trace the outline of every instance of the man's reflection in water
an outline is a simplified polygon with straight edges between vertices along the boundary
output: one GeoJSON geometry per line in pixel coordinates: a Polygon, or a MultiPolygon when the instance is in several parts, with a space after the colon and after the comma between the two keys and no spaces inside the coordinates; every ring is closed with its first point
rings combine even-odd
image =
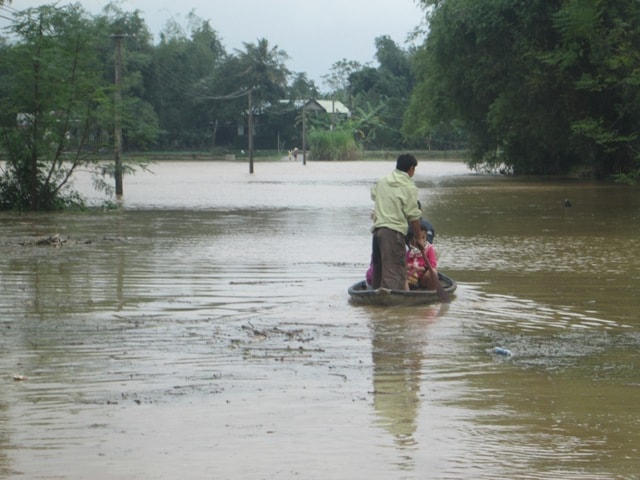
{"type": "Polygon", "coordinates": [[[408,470],[413,467],[413,459],[410,452],[416,444],[415,435],[420,405],[420,385],[423,377],[422,364],[426,343],[428,326],[442,313],[440,304],[428,307],[417,315],[415,311],[409,312],[405,309],[391,310],[386,309],[372,314],[372,341],[374,406],[378,419],[378,423],[393,436],[395,444],[402,451],[399,467],[408,470]]]}

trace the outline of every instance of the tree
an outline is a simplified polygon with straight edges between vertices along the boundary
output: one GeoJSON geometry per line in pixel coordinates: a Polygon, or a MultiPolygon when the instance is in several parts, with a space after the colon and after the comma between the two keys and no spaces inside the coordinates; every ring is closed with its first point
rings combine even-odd
{"type": "MultiPolygon", "coordinates": [[[[268,111],[276,113],[281,100],[286,98],[288,77],[290,73],[284,62],[289,58],[287,53],[276,46],[271,47],[266,39],[262,38],[255,43],[244,43],[245,51],[238,51],[237,66],[240,67],[239,74],[236,78],[237,85],[242,86],[250,97],[247,123],[249,135],[253,135],[253,129],[263,145],[268,143],[268,137],[274,140],[270,143],[275,145],[278,131],[277,120],[273,122],[273,117],[269,118],[268,111]],[[261,118],[260,124],[252,122],[261,118]],[[260,117],[253,117],[257,113],[260,117]]],[[[249,151],[252,156],[252,143],[249,151]]],[[[254,137],[249,137],[251,141],[254,137]]]]}
{"type": "Polygon", "coordinates": [[[309,80],[306,73],[296,73],[288,89],[288,98],[293,102],[298,101],[302,101],[316,98],[319,96],[319,92],[313,80],[309,80]]]}
{"type": "Polygon", "coordinates": [[[472,156],[471,164],[508,165],[517,173],[564,173],[576,168],[586,169],[601,177],[637,170],[637,157],[640,104],[637,85],[640,62],[636,47],[640,41],[640,5],[632,0],[534,0],[522,3],[511,0],[433,0],[422,2],[430,8],[430,33],[415,59],[418,80],[405,121],[405,133],[419,133],[426,138],[434,131],[462,129],[468,139],[472,156]]]}
{"type": "Polygon", "coordinates": [[[410,59],[408,53],[400,48],[388,34],[375,38],[376,54],[376,58],[380,65],[379,69],[383,72],[387,72],[395,78],[402,79],[405,83],[404,87],[405,91],[410,90],[413,78],[411,72],[410,59]]]}
{"type": "Polygon", "coordinates": [[[143,70],[145,91],[144,96],[154,107],[163,130],[160,140],[160,146],[166,148],[200,147],[214,143],[214,126],[219,117],[213,106],[213,97],[217,94],[214,85],[227,56],[217,33],[211,28],[210,24],[191,13],[189,17],[189,32],[185,33],[182,27],[174,21],[170,21],[161,36],[160,43],[153,49],[149,66],[143,70]]]}
{"type": "Polygon", "coordinates": [[[401,130],[403,116],[407,106],[413,82],[413,76],[411,72],[409,53],[403,50],[388,36],[382,36],[375,39],[377,51],[375,56],[380,64],[378,68],[366,67],[354,72],[349,75],[349,88],[353,97],[352,108],[357,115],[375,109],[377,121],[366,137],[366,146],[370,148],[375,147],[385,147],[402,145],[404,139],[401,130]]]}
{"type": "Polygon", "coordinates": [[[268,104],[277,102],[286,96],[287,81],[290,73],[285,64],[289,57],[287,53],[276,46],[270,47],[267,39],[261,38],[255,43],[243,43],[245,50],[237,52],[241,69],[241,77],[236,79],[239,84],[255,90],[254,103],[259,110],[268,104]]]}
{"type": "MultiPolygon", "coordinates": [[[[102,66],[104,81],[108,84],[114,82],[115,55],[114,40],[115,36],[121,36],[122,48],[121,94],[122,98],[121,112],[124,146],[128,149],[144,150],[155,142],[159,133],[159,121],[152,105],[146,98],[146,91],[144,83],[144,72],[148,71],[152,58],[152,36],[138,11],[124,12],[117,4],[109,3],[103,8],[102,13],[94,17],[95,35],[100,40],[96,40],[97,60],[102,66]]],[[[109,133],[113,131],[114,112],[111,105],[107,105],[108,108],[100,112],[100,120],[101,128],[109,133]]]]}
{"type": "Polygon", "coordinates": [[[351,93],[349,89],[350,85],[349,79],[352,74],[363,69],[363,65],[359,62],[351,60],[343,59],[336,62],[332,65],[330,73],[322,77],[326,85],[330,88],[331,92],[330,94],[333,99],[341,101],[346,105],[351,105],[351,93]]]}
{"type": "Polygon", "coordinates": [[[96,112],[108,102],[108,88],[101,75],[102,69],[96,58],[96,38],[92,20],[78,4],[63,7],[44,6],[17,13],[12,29],[19,41],[14,45],[6,49],[0,60],[2,76],[0,80],[2,120],[0,130],[0,143],[6,155],[6,167],[0,177],[0,207],[36,210],[50,210],[79,203],[79,197],[69,189],[72,174],[77,168],[95,166],[95,160],[85,150],[96,130],[97,121],[96,112]]]}
{"type": "Polygon", "coordinates": [[[257,144],[271,148],[275,146],[279,149],[284,148],[291,150],[297,146],[302,146],[303,123],[304,123],[302,106],[309,100],[319,98],[319,92],[314,82],[308,79],[306,73],[296,73],[287,89],[286,99],[274,104],[264,112],[259,132],[264,134],[257,137],[257,144]],[[280,141],[277,145],[275,140],[280,141]]]}
{"type": "Polygon", "coordinates": [[[572,107],[568,117],[571,147],[582,164],[594,171],[600,177],[611,175],[640,177],[640,140],[638,134],[640,127],[640,57],[637,47],[640,41],[640,6],[637,1],[612,1],[566,2],[553,17],[553,24],[562,45],[543,57],[543,62],[556,74],[554,80],[569,85],[572,89],[566,97],[572,107]]]}

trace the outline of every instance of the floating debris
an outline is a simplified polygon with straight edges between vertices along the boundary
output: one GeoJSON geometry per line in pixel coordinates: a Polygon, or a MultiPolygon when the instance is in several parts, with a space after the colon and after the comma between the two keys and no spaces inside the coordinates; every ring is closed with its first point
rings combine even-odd
{"type": "Polygon", "coordinates": [[[508,349],[501,347],[495,347],[493,350],[494,353],[501,355],[508,356],[512,356],[512,351],[508,349]]]}
{"type": "Polygon", "coordinates": [[[48,235],[39,237],[35,239],[31,239],[19,242],[20,245],[25,246],[49,246],[58,247],[63,245],[67,242],[66,238],[62,237],[58,234],[48,235]]]}

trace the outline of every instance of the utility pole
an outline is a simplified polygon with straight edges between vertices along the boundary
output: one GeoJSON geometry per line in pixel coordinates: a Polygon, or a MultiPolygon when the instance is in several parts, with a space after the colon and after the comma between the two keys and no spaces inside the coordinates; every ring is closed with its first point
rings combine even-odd
{"type": "Polygon", "coordinates": [[[252,93],[253,87],[250,87],[248,91],[248,139],[249,161],[249,173],[252,174],[254,173],[253,158],[253,123],[252,100],[252,93]]]}
{"type": "Polygon", "coordinates": [[[304,103],[302,111],[303,119],[302,125],[303,123],[302,138],[303,162],[303,165],[306,165],[306,135],[307,125],[306,106],[306,102],[304,103]]]}
{"type": "Polygon", "coordinates": [[[122,101],[121,88],[122,51],[122,39],[125,35],[118,34],[111,37],[115,40],[115,83],[114,106],[114,139],[115,161],[115,191],[117,199],[123,197],[123,171],[121,158],[122,144],[121,106],[122,101]]]}

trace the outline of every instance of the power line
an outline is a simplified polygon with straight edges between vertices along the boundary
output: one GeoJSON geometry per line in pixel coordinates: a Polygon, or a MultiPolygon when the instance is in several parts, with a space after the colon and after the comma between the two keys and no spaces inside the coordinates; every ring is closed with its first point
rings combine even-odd
{"type": "Polygon", "coordinates": [[[0,5],[0,9],[5,9],[10,11],[14,13],[19,13],[19,10],[16,9],[10,6],[11,5],[3,4],[5,5],[0,5]]]}
{"type": "MultiPolygon", "coordinates": [[[[17,24],[17,20],[15,18],[15,14],[19,14],[19,11],[6,5],[0,5],[0,18],[8,21],[12,24],[17,24]],[[6,16],[1,13],[5,13],[11,16],[6,16]]],[[[8,28],[8,26],[4,26],[0,28],[8,28]]]]}
{"type": "Polygon", "coordinates": [[[178,86],[179,82],[168,73],[161,72],[155,67],[143,66],[142,70],[152,76],[159,84],[176,92],[194,99],[201,100],[230,100],[242,97],[248,95],[248,90],[245,88],[241,88],[231,93],[224,95],[214,95],[206,93],[197,92],[196,90],[192,89],[181,88],[178,86]],[[169,77],[169,81],[165,80],[169,77]]]}
{"type": "Polygon", "coordinates": [[[17,10],[8,8],[7,6],[1,5],[0,6],[0,18],[7,20],[13,23],[17,23],[13,15],[18,12],[17,10]],[[1,13],[5,13],[8,15],[12,15],[10,16],[6,16],[1,13]]]}

